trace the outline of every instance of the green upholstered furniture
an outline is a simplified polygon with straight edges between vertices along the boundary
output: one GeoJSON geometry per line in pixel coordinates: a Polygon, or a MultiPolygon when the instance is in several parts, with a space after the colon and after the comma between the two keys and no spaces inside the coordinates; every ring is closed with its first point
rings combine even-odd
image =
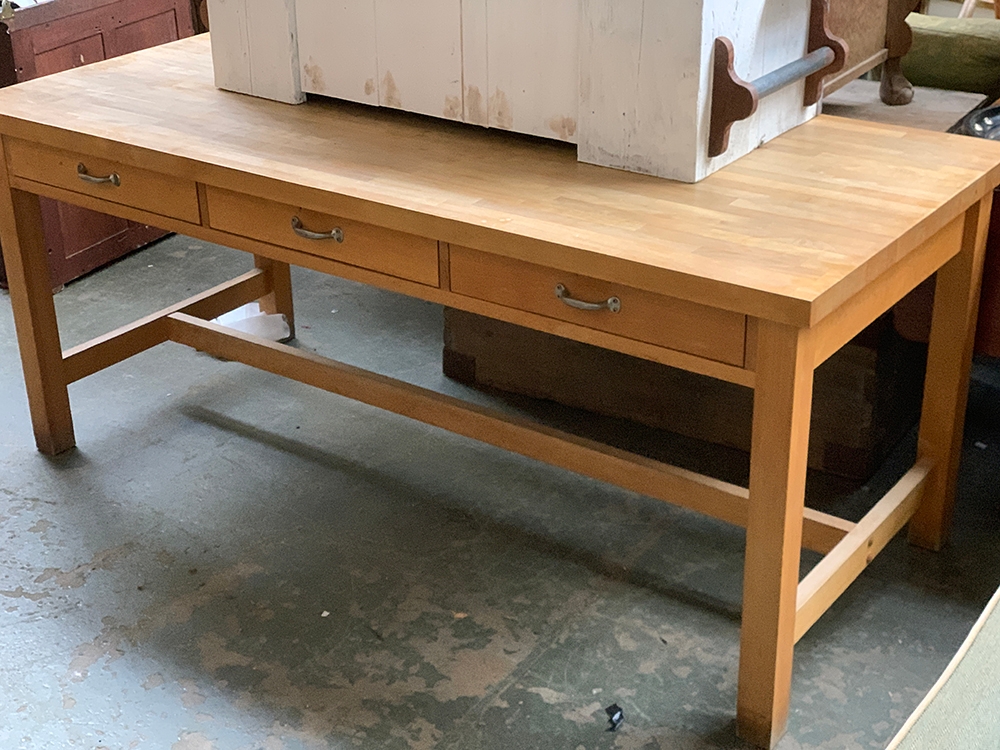
{"type": "Polygon", "coordinates": [[[1000,97],[1000,20],[985,18],[946,18],[913,13],[906,18],[913,33],[913,45],[902,61],[902,71],[913,85],[942,89],[976,92],[1000,97]]]}

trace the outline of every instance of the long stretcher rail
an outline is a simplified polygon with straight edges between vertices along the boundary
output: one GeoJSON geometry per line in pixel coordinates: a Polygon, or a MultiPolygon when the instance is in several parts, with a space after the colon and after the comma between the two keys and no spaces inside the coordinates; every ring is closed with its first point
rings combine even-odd
{"type": "MultiPolygon", "coordinates": [[[[315,354],[239,332],[204,319],[217,316],[272,292],[273,282],[265,271],[257,268],[230,281],[64,352],[64,364],[67,382],[73,382],[168,340],[296,380],[554,465],[743,527],[747,524],[749,497],[748,489],[554,429],[351,366],[315,354]]],[[[803,547],[827,554],[855,529],[854,523],[808,508],[803,517],[803,547]]]]}

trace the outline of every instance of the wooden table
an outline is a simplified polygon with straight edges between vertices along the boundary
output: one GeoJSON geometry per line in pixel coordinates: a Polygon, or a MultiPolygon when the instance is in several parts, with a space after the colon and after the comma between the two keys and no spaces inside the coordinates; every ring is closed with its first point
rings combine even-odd
{"type": "Polygon", "coordinates": [[[747,537],[737,714],[739,734],[763,747],[774,745],[786,725],[794,644],[907,521],[913,542],[937,550],[946,537],[953,499],[990,192],[1000,180],[1000,143],[825,117],[797,128],[697,185],[686,185],[576,163],[572,148],[361,107],[316,102],[296,107],[218,91],[213,86],[207,40],[194,38],[0,91],[0,125],[6,169],[0,170],[0,238],[8,255],[11,294],[37,446],[50,455],[75,446],[67,385],[168,339],[282,375],[746,527],[747,537]],[[208,322],[212,317],[253,300],[292,318],[291,263],[746,385],[756,389],[749,489],[678,469],[208,322]],[[857,524],[807,509],[803,502],[813,369],[935,270],[939,271],[917,463],[857,524]],[[39,194],[252,252],[256,267],[237,279],[66,352],[61,350],[40,229],[39,194]],[[802,546],[827,554],[800,583],[799,564],[802,546]],[[570,307],[567,298],[594,303],[592,310],[570,307]]]}

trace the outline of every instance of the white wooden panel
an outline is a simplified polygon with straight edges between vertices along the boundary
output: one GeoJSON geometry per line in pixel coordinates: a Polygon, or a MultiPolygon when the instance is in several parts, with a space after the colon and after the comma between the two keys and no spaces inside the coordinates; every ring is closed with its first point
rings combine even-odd
{"type": "Polygon", "coordinates": [[[330,96],[373,105],[378,104],[378,74],[376,48],[375,0],[296,0],[302,87],[305,92],[330,96]]]}
{"type": "Polygon", "coordinates": [[[488,126],[488,108],[489,88],[487,42],[487,0],[461,0],[462,16],[463,108],[465,123],[488,126]]]}
{"type": "Polygon", "coordinates": [[[376,37],[379,79],[379,101],[381,105],[452,119],[461,120],[463,113],[462,68],[461,49],[462,45],[461,0],[376,0],[376,37]]]}
{"type": "Polygon", "coordinates": [[[579,98],[579,0],[487,0],[487,29],[490,126],[552,138],[576,142],[579,98]]]}
{"type": "Polygon", "coordinates": [[[220,88],[241,93],[252,93],[250,69],[250,50],[248,37],[246,0],[208,0],[209,21],[212,28],[211,40],[215,85],[220,88]]]}
{"type": "Polygon", "coordinates": [[[305,100],[300,85],[295,5],[297,0],[248,0],[247,23],[251,54],[251,73],[252,91],[253,95],[290,103],[298,103],[305,100]]]}
{"type": "Polygon", "coordinates": [[[209,0],[210,23],[213,30],[211,36],[216,85],[221,88],[285,102],[296,103],[304,100],[299,85],[295,8],[295,0],[209,0]]]}
{"type": "Polygon", "coordinates": [[[702,67],[706,64],[701,51],[703,0],[668,3],[657,0],[582,0],[580,35],[580,129],[578,155],[581,161],[691,182],[696,179],[701,113],[698,106],[702,67]]]}
{"type": "Polygon", "coordinates": [[[805,55],[807,50],[811,0],[743,0],[735,7],[730,0],[706,0],[706,23],[703,36],[702,87],[699,105],[701,126],[699,135],[698,164],[695,179],[699,179],[744,155],[777,136],[815,116],[819,110],[818,105],[803,107],[804,79],[761,100],[757,111],[751,118],[733,125],[727,152],[712,159],[707,158],[707,142],[710,110],[712,51],[715,36],[727,36],[733,41],[735,53],[735,72],[742,78],[751,81],[805,55]]]}

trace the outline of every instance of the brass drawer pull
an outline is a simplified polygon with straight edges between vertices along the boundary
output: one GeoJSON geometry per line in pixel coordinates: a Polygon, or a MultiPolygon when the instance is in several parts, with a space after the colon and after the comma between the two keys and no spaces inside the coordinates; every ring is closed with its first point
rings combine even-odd
{"type": "Polygon", "coordinates": [[[337,227],[326,233],[321,233],[315,232],[305,229],[299,217],[294,215],[291,220],[291,225],[293,230],[297,235],[310,240],[320,240],[333,239],[340,243],[344,242],[344,234],[342,229],[337,227]]]}
{"type": "Polygon", "coordinates": [[[114,172],[107,176],[100,176],[90,175],[85,165],[82,162],[77,165],[77,173],[80,179],[86,182],[96,184],[105,184],[109,183],[116,187],[120,187],[121,181],[119,174],[114,172]]]}
{"type": "Polygon", "coordinates": [[[621,302],[619,298],[615,296],[610,297],[606,301],[597,303],[591,303],[571,298],[567,289],[562,283],[556,285],[555,290],[555,296],[568,306],[578,309],[592,311],[608,310],[613,313],[618,313],[621,309],[621,302]]]}

